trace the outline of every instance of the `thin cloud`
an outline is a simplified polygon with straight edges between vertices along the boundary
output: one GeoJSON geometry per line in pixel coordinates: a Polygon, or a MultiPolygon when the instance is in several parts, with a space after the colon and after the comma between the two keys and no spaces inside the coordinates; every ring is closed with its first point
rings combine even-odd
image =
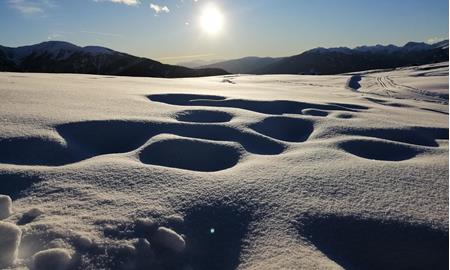
{"type": "Polygon", "coordinates": [[[166,6],[161,6],[156,4],[150,3],[150,7],[153,11],[154,9],[155,14],[164,13],[169,13],[170,11],[170,9],[166,6]]]}
{"type": "Polygon", "coordinates": [[[49,0],[8,0],[8,5],[12,8],[16,10],[25,15],[44,14],[46,9],[56,6],[49,0]]]}
{"type": "Polygon", "coordinates": [[[136,6],[140,4],[140,0],[93,0],[96,2],[104,2],[106,1],[120,4],[124,4],[130,6],[136,6]]]}

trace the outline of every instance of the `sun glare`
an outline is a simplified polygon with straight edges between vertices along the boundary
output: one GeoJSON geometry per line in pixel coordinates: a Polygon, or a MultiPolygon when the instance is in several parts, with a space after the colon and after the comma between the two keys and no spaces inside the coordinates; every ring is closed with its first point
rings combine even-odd
{"type": "Polygon", "coordinates": [[[216,34],[220,32],[222,30],[224,22],[224,17],[221,11],[215,5],[211,4],[207,6],[203,9],[203,10],[200,17],[200,24],[203,31],[209,34],[216,34]]]}

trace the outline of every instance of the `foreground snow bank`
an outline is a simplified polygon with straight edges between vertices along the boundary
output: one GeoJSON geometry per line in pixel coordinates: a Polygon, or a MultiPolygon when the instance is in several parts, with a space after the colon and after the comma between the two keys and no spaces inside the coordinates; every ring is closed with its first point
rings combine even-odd
{"type": "Polygon", "coordinates": [[[222,83],[223,77],[174,80],[65,74],[0,73],[0,123],[0,193],[12,197],[14,212],[10,215],[10,200],[4,196],[3,206],[8,216],[4,221],[17,224],[23,233],[13,230],[13,245],[2,239],[1,254],[6,248],[13,253],[18,250],[14,243],[21,238],[17,257],[3,253],[7,268],[22,269],[190,269],[203,270],[258,269],[408,269],[412,266],[422,269],[448,269],[448,97],[448,62],[445,68],[422,67],[362,74],[358,91],[349,90],[347,83],[352,75],[326,76],[232,76],[234,84],[222,83]]]}
{"type": "Polygon", "coordinates": [[[33,262],[32,269],[37,270],[47,270],[51,269],[56,270],[65,270],[69,268],[72,259],[72,255],[68,250],[61,248],[55,248],[46,250],[36,253],[33,257],[33,262]]]}
{"type": "Polygon", "coordinates": [[[19,227],[13,224],[5,222],[0,221],[0,268],[5,268],[13,264],[17,256],[19,246],[21,238],[22,232],[19,227]]]}

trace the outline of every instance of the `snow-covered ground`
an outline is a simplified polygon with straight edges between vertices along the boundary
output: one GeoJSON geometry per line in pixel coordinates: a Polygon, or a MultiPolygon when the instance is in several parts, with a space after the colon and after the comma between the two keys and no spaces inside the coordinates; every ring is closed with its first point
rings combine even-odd
{"type": "Polygon", "coordinates": [[[393,70],[377,70],[355,73],[354,81],[358,81],[359,85],[354,86],[350,85],[350,87],[361,92],[384,97],[392,97],[396,99],[407,99],[418,100],[442,103],[448,104],[448,62],[412,67],[400,68],[393,70]]]}
{"type": "Polygon", "coordinates": [[[165,79],[56,74],[0,73],[0,193],[12,197],[12,215],[8,196],[0,197],[0,255],[0,262],[5,267],[23,269],[210,269],[448,269],[448,63],[437,65],[334,76],[296,76],[290,75],[234,76],[185,79],[165,79]]]}

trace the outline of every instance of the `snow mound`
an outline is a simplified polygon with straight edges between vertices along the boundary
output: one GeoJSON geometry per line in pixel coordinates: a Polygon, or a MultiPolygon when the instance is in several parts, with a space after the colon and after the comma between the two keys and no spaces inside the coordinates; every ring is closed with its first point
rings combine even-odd
{"type": "Polygon", "coordinates": [[[151,243],[157,245],[164,247],[171,250],[179,253],[180,252],[184,251],[186,244],[183,238],[178,234],[174,231],[168,228],[164,227],[159,227],[153,235],[151,239],[151,243]]]}
{"type": "Polygon", "coordinates": [[[329,112],[325,110],[313,109],[304,109],[300,112],[304,115],[309,115],[313,116],[324,117],[328,116],[329,112]]]}
{"type": "Polygon", "coordinates": [[[386,106],[390,106],[400,108],[411,108],[411,106],[407,104],[396,102],[394,102],[377,98],[366,97],[366,99],[372,102],[386,106]]]}
{"type": "Polygon", "coordinates": [[[12,201],[10,197],[10,196],[0,194],[0,220],[9,217],[12,213],[12,201]]]}
{"type": "Polygon", "coordinates": [[[5,268],[13,264],[17,256],[22,233],[21,229],[17,226],[13,224],[5,222],[0,221],[0,268],[5,268]]]}
{"type": "Polygon", "coordinates": [[[60,248],[55,248],[46,250],[37,253],[33,256],[32,267],[33,270],[50,270],[48,269],[57,270],[65,270],[69,269],[72,260],[72,256],[71,252],[66,249],[60,248]]]}

